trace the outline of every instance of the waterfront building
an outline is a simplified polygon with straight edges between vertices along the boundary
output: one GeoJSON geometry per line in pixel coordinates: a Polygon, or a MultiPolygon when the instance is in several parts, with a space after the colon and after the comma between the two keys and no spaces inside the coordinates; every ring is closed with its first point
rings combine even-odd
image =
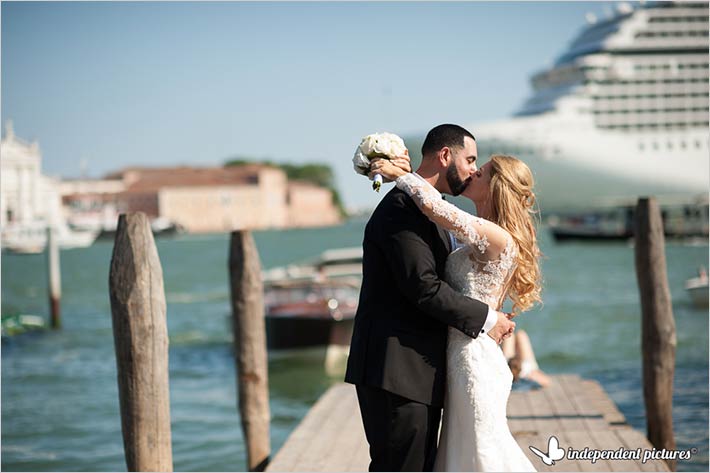
{"type": "Polygon", "coordinates": [[[340,216],[338,208],[334,204],[332,198],[332,194],[329,189],[305,182],[297,181],[288,182],[287,195],[287,210],[288,216],[287,227],[309,227],[331,225],[340,222],[340,216]]]}
{"type": "Polygon", "coordinates": [[[12,124],[9,120],[6,124],[5,134],[0,143],[0,237],[3,250],[21,253],[37,253],[43,251],[46,245],[46,233],[48,226],[53,228],[60,248],[82,247],[90,245],[97,236],[97,232],[74,232],[68,227],[62,208],[58,180],[41,174],[42,157],[38,142],[29,143],[15,136],[12,124]]]}
{"type": "MultiPolygon", "coordinates": [[[[259,229],[333,225],[339,223],[341,219],[330,190],[306,183],[289,183],[285,172],[279,168],[263,165],[252,164],[240,166],[214,167],[128,168],[106,176],[105,182],[121,182],[124,188],[113,194],[93,195],[93,202],[113,202],[118,213],[142,211],[152,219],[163,219],[179,226],[192,233],[228,232],[237,229],[259,229]]],[[[80,199],[87,199],[85,195],[75,193],[69,200],[75,203],[80,199]]]]}
{"type": "Polygon", "coordinates": [[[0,143],[0,225],[4,228],[11,223],[28,223],[44,219],[46,215],[45,199],[41,198],[47,191],[48,184],[41,174],[41,164],[42,158],[39,145],[36,141],[29,143],[17,137],[14,133],[12,122],[8,121],[5,127],[5,133],[0,143]]]}
{"type": "Polygon", "coordinates": [[[100,231],[105,230],[115,230],[117,223],[118,215],[116,196],[126,189],[125,183],[120,179],[93,179],[83,178],[81,179],[64,179],[59,184],[59,189],[66,218],[69,225],[74,228],[100,231]]]}

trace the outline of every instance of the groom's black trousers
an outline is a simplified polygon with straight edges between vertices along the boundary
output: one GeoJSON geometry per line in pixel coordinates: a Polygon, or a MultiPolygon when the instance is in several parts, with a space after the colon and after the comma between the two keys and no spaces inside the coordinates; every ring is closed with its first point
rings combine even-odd
{"type": "Polygon", "coordinates": [[[368,471],[433,471],[441,413],[441,408],[419,403],[379,388],[357,385],[356,389],[366,435],[370,448],[371,462],[368,471]]]}

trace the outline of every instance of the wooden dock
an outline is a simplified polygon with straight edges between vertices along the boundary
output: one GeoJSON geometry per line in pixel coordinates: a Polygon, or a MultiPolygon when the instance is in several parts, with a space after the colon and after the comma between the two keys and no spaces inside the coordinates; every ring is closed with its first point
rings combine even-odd
{"type": "MultiPolygon", "coordinates": [[[[541,471],[670,471],[663,460],[643,462],[639,460],[599,460],[593,463],[589,460],[564,459],[551,466],[545,465],[528,447],[533,446],[546,453],[549,438],[553,435],[557,437],[561,448],[580,451],[586,448],[604,450],[651,450],[652,446],[643,434],[631,428],[614,403],[597,382],[583,379],[575,375],[556,375],[550,387],[528,391],[512,391],[508,406],[509,426],[514,436],[535,467],[541,471]]],[[[369,455],[354,387],[347,384],[339,384],[330,388],[317,402],[274,457],[266,471],[308,471],[312,472],[351,471],[368,471],[369,455]]]]}

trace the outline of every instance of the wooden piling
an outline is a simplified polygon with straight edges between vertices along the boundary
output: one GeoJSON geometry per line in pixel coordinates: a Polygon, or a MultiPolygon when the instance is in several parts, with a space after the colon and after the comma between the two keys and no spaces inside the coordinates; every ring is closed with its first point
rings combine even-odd
{"type": "Polygon", "coordinates": [[[48,278],[49,295],[50,323],[52,329],[57,329],[61,328],[60,304],[61,300],[61,283],[60,258],[58,244],[54,230],[51,225],[47,227],[47,246],[48,278]]]}
{"type": "Polygon", "coordinates": [[[247,466],[249,471],[263,471],[268,464],[270,454],[268,372],[264,315],[263,290],[259,257],[252,235],[249,231],[236,231],[231,233],[229,264],[234,340],[234,350],[237,368],[239,406],[242,428],[247,449],[247,466]]]}
{"type": "MultiPolygon", "coordinates": [[[[656,448],[676,449],[673,429],[672,414],[673,386],[676,340],[676,333],[666,267],[664,231],[662,217],[659,206],[654,198],[640,198],[637,204],[635,230],[635,265],[640,294],[642,314],[641,334],[642,342],[644,398],[645,402],[647,422],[647,437],[656,448]]],[[[675,472],[676,461],[669,461],[669,467],[675,472]]]]}
{"type": "Polygon", "coordinates": [[[109,282],[114,338],[116,355],[120,406],[126,463],[129,471],[173,471],[169,398],[168,337],[166,318],[166,306],[161,265],[148,219],[144,213],[139,212],[132,214],[122,214],[119,219],[111,263],[109,282]]]}

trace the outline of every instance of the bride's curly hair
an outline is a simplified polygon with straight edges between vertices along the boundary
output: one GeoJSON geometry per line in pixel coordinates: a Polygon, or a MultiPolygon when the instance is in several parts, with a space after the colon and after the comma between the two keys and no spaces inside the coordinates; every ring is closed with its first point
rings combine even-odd
{"type": "Polygon", "coordinates": [[[491,168],[491,178],[489,190],[491,198],[492,220],[511,234],[518,247],[517,266],[508,282],[508,293],[513,302],[513,311],[517,313],[527,310],[537,302],[541,302],[541,275],[539,264],[541,254],[537,242],[535,222],[538,214],[535,195],[533,191],[534,182],[531,170],[524,162],[512,156],[504,155],[494,155],[490,158],[491,168]]]}

